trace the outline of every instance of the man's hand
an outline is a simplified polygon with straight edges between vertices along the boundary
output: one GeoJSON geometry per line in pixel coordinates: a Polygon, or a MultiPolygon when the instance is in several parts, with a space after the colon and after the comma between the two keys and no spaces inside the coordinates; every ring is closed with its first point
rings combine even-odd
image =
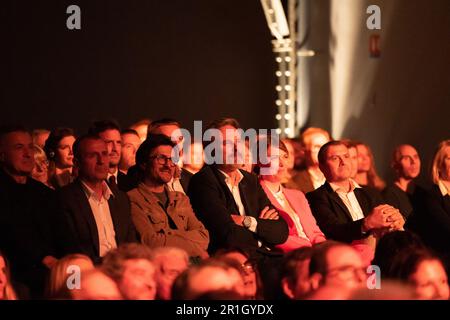
{"type": "Polygon", "coordinates": [[[233,218],[234,223],[240,226],[244,226],[243,225],[244,216],[238,215],[231,215],[232,220],[233,218]]]}
{"type": "Polygon", "coordinates": [[[371,212],[364,220],[363,228],[367,231],[374,229],[383,228],[389,228],[394,221],[398,221],[394,217],[398,210],[389,205],[384,204],[376,207],[371,212]]]}
{"type": "Polygon", "coordinates": [[[278,212],[274,209],[268,209],[270,208],[266,206],[261,212],[259,216],[260,219],[276,220],[280,219],[279,218],[278,212]]]}

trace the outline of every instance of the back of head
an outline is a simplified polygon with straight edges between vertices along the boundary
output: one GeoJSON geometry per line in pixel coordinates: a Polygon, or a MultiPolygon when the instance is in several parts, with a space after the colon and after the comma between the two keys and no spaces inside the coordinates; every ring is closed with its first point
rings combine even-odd
{"type": "Polygon", "coordinates": [[[79,288],[74,288],[69,290],[70,297],[74,300],[121,300],[122,296],[115,281],[112,279],[101,270],[99,269],[94,269],[84,273],[80,280],[80,284],[79,288]]]}
{"type": "Polygon", "coordinates": [[[393,261],[399,253],[404,251],[416,248],[425,248],[425,247],[420,238],[415,234],[411,232],[407,231],[394,231],[384,235],[378,242],[376,247],[375,254],[372,264],[379,266],[382,274],[387,272],[393,261]]]}
{"type": "Polygon", "coordinates": [[[102,270],[108,275],[115,280],[118,281],[121,279],[124,271],[124,263],[128,260],[135,260],[142,259],[152,261],[153,254],[151,249],[143,244],[133,243],[127,243],[121,245],[115,249],[108,252],[104,258],[102,264],[102,270]]]}

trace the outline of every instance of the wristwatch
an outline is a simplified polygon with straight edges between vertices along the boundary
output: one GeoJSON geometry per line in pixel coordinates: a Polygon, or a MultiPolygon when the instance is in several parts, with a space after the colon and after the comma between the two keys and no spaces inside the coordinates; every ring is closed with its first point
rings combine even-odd
{"type": "Polygon", "coordinates": [[[252,220],[250,216],[245,216],[242,223],[245,228],[248,229],[252,226],[251,225],[252,220]]]}

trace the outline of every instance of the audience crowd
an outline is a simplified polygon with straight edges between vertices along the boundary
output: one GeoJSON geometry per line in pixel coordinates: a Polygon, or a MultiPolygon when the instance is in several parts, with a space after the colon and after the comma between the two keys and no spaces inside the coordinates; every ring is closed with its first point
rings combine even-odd
{"type": "Polygon", "coordinates": [[[38,129],[31,132],[19,125],[0,126],[0,300],[38,299],[113,300],[158,300],[365,299],[449,299],[450,235],[450,140],[444,140],[437,147],[428,176],[429,184],[417,182],[419,175],[425,171],[418,150],[410,144],[398,145],[392,153],[391,166],[394,179],[387,184],[377,173],[374,156],[368,144],[347,139],[334,140],[326,130],[312,127],[304,129],[298,138],[290,139],[261,135],[255,140],[242,137],[238,121],[229,117],[212,121],[206,129],[219,133],[209,140],[197,141],[185,135],[181,124],[173,119],[143,120],[123,130],[112,120],[95,121],[85,134],[77,135],[72,128],[38,129]]]}

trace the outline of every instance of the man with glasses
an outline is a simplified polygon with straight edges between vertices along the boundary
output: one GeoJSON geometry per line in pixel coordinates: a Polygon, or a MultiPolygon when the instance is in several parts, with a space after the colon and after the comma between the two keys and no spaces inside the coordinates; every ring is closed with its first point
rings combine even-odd
{"type": "Polygon", "coordinates": [[[311,287],[313,292],[310,298],[317,299],[341,299],[345,298],[346,290],[350,290],[365,287],[367,278],[366,268],[358,252],[350,246],[345,244],[333,241],[328,241],[316,246],[313,251],[309,265],[309,271],[311,287]]]}
{"type": "Polygon", "coordinates": [[[131,203],[131,213],[133,221],[140,235],[142,243],[152,247],[170,246],[184,249],[191,258],[208,258],[206,250],[209,242],[209,234],[203,225],[196,217],[193,211],[188,197],[180,192],[168,189],[167,183],[172,180],[176,168],[177,156],[173,157],[174,142],[164,135],[150,135],[145,142],[141,144],[136,154],[136,164],[139,169],[140,183],[136,188],[128,192],[131,203]]]}

